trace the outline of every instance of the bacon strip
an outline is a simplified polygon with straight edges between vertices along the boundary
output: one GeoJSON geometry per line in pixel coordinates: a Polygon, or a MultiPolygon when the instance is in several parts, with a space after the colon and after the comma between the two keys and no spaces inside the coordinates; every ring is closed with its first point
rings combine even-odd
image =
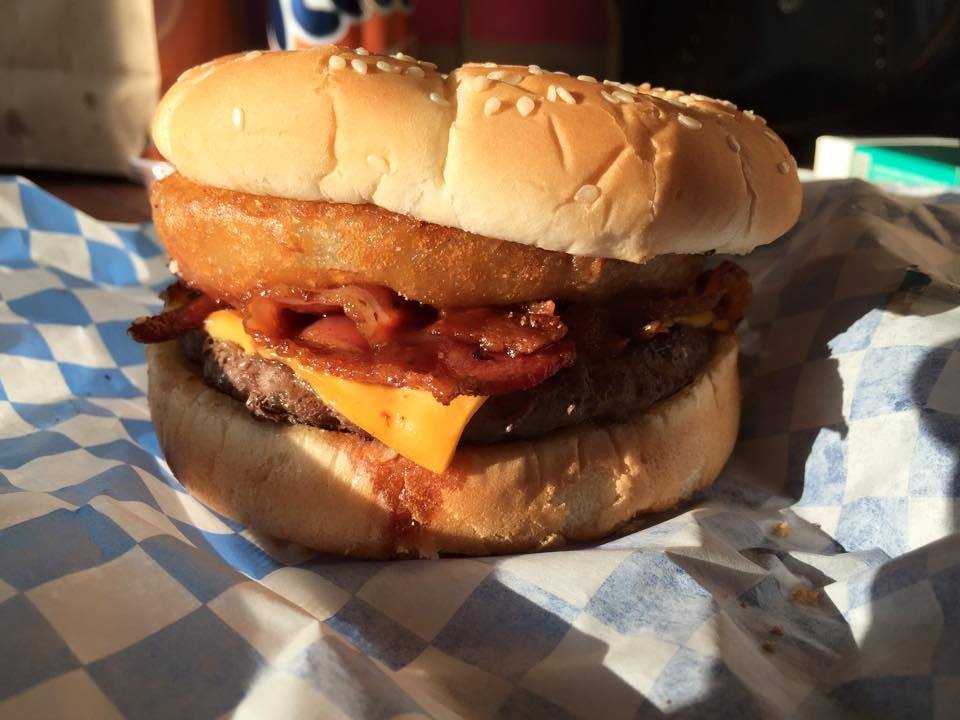
{"type": "Polygon", "coordinates": [[[573,363],[576,357],[575,347],[570,341],[561,341],[532,354],[513,357],[500,353],[488,353],[456,340],[421,336],[421,340],[392,344],[380,352],[364,353],[326,348],[319,352],[300,341],[290,340],[274,346],[274,350],[284,355],[297,357],[300,361],[324,373],[362,382],[400,387],[412,387],[428,390],[442,403],[447,404],[458,395],[495,395],[531,388],[573,363]]]}
{"type": "Polygon", "coordinates": [[[405,313],[396,294],[385,287],[352,285],[346,286],[322,293],[325,300],[336,302],[342,305],[344,314],[354,322],[358,330],[372,346],[377,347],[387,343],[412,320],[411,313],[405,313]]]}
{"type": "Polygon", "coordinates": [[[714,270],[701,274],[695,287],[687,295],[677,295],[654,299],[640,304],[635,311],[635,317],[643,322],[670,320],[707,311],[713,311],[717,318],[727,320],[732,326],[742,318],[746,311],[752,295],[752,289],[748,274],[739,266],[732,262],[724,261],[714,270]]]}
{"type": "Polygon", "coordinates": [[[376,347],[391,341],[397,333],[414,322],[413,303],[405,303],[392,291],[387,288],[373,285],[347,285],[313,292],[291,290],[281,293],[270,293],[264,296],[255,298],[248,302],[248,306],[256,306],[271,301],[278,304],[279,308],[302,314],[332,315],[342,313],[352,321],[371,346],[376,347]]]}
{"type": "Polygon", "coordinates": [[[245,328],[259,344],[267,345],[320,371],[361,382],[428,389],[445,404],[460,394],[497,394],[530,388],[575,361],[575,351],[572,343],[557,344],[567,332],[561,320],[552,314],[556,306],[549,302],[536,305],[540,313],[518,310],[486,308],[442,311],[440,320],[435,320],[435,312],[400,299],[387,289],[364,286],[351,286],[316,292],[277,292],[251,298],[243,307],[245,328]],[[319,310],[324,314],[320,318],[307,314],[319,310]]]}
{"type": "Polygon", "coordinates": [[[208,315],[218,308],[219,303],[211,297],[201,294],[191,298],[187,297],[183,287],[176,283],[165,291],[166,297],[173,298],[182,303],[166,309],[159,315],[139,318],[133,321],[128,331],[133,340],[146,344],[164,342],[174,339],[190,331],[202,328],[204,321],[208,315]]]}
{"type": "Polygon", "coordinates": [[[646,339],[661,332],[667,332],[676,320],[708,311],[714,312],[714,319],[732,328],[742,319],[750,302],[752,290],[748,274],[736,264],[724,261],[716,269],[701,274],[696,283],[687,293],[642,299],[637,301],[597,306],[580,305],[567,308],[562,317],[571,330],[569,335],[575,342],[579,352],[614,356],[624,349],[633,338],[646,339]]]}
{"type": "Polygon", "coordinates": [[[512,357],[531,354],[562,339],[568,331],[561,319],[552,314],[524,312],[498,308],[472,308],[441,311],[440,319],[428,327],[428,333],[478,345],[484,350],[491,353],[505,353],[512,357]]]}
{"type": "MultiPolygon", "coordinates": [[[[461,394],[502,394],[531,388],[574,362],[578,352],[617,356],[634,338],[644,338],[668,328],[676,319],[709,311],[732,326],[743,316],[752,293],[746,272],[727,261],[714,270],[703,274],[687,293],[611,303],[603,307],[571,306],[558,313],[555,303],[549,300],[512,308],[434,309],[404,300],[387,288],[367,285],[353,285],[312,292],[282,287],[247,299],[241,306],[245,328],[258,344],[269,346],[282,355],[292,356],[322,372],[362,382],[427,389],[444,404],[461,394]]],[[[130,333],[139,342],[161,342],[202,326],[204,318],[221,304],[207,295],[192,296],[182,285],[171,286],[165,295],[172,306],[159,316],[139,319],[131,326],[130,333]]]]}
{"type": "Polygon", "coordinates": [[[297,337],[307,346],[315,349],[327,351],[342,351],[354,353],[369,353],[371,348],[367,340],[358,330],[353,321],[342,315],[332,315],[315,321],[302,330],[297,337]]]}

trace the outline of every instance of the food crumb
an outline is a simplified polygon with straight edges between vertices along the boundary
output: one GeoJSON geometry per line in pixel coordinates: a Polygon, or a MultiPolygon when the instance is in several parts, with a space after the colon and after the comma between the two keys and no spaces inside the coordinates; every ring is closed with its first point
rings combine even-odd
{"type": "Polygon", "coordinates": [[[566,412],[569,417],[570,416],[574,413],[576,406],[574,403],[570,403],[566,409],[566,412]]]}
{"type": "Polygon", "coordinates": [[[766,652],[772,654],[775,650],[774,644],[768,641],[761,644],[761,648],[766,652]]]}
{"type": "Polygon", "coordinates": [[[775,625],[770,628],[770,633],[777,636],[783,636],[784,632],[783,628],[779,625],[775,625]]]}
{"type": "Polygon", "coordinates": [[[504,429],[505,432],[508,433],[512,432],[514,426],[512,425],[514,424],[508,424],[504,429]]]}
{"type": "Polygon", "coordinates": [[[784,538],[789,537],[791,530],[790,525],[785,521],[780,521],[773,526],[772,530],[772,534],[777,537],[784,538]]]}
{"type": "Polygon", "coordinates": [[[816,590],[804,588],[800,588],[793,591],[791,594],[792,599],[797,603],[806,605],[815,606],[819,604],[821,594],[820,590],[816,590]]]}

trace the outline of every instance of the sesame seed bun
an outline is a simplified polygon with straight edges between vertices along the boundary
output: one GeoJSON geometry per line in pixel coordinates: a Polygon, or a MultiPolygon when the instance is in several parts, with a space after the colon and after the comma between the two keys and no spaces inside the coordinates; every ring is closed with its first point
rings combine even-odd
{"type": "Polygon", "coordinates": [[[336,46],[294,52],[256,52],[226,57],[188,71],[165,95],[154,118],[153,135],[158,149],[186,177],[198,183],[248,193],[304,200],[368,203],[424,221],[549,250],[641,262],[665,253],[744,253],[781,235],[797,220],[801,196],[795,163],[780,138],[756,115],[706,97],[573,77],[524,66],[466,65],[445,76],[415,59],[358,54],[336,46]]]}
{"type": "Polygon", "coordinates": [[[175,476],[196,496],[212,508],[267,534],[332,553],[374,558],[445,553],[476,555],[534,550],[603,537],[619,529],[640,513],[666,510],[713,482],[731,453],[737,433],[740,408],[736,338],[727,333],[717,337],[711,358],[699,376],[682,390],[628,421],[604,424],[589,423],[529,441],[459,447],[452,466],[441,476],[422,469],[372,440],[354,434],[298,425],[285,425],[254,419],[241,402],[204,384],[195,366],[186,362],[176,341],[148,346],[149,403],[159,442],[175,476]]]}

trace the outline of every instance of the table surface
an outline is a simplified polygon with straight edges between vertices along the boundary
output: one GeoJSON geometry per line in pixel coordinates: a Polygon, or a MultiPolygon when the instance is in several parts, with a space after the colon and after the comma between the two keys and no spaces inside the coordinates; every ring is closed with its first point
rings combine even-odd
{"type": "Polygon", "coordinates": [[[57,172],[22,170],[0,170],[0,174],[19,174],[28,178],[54,195],[80,210],[99,220],[123,222],[142,222],[150,219],[150,205],[144,186],[124,179],[99,176],[88,176],[57,172]]]}

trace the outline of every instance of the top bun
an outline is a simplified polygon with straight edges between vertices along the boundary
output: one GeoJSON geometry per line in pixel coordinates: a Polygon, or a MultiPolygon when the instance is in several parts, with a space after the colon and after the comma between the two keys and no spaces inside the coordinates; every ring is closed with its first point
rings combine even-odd
{"type": "Polygon", "coordinates": [[[186,72],[163,98],[154,117],[153,136],[158,149],[182,174],[196,182],[242,192],[298,199],[372,204],[425,221],[555,251],[641,262],[664,253],[743,253],[777,238],[797,221],[801,196],[795,163],[781,139],[755,114],[704,96],[543,71],[539,67],[468,64],[444,76],[431,64],[402,55],[391,57],[327,46],[306,51],[249,53],[221,58],[186,72]]]}

